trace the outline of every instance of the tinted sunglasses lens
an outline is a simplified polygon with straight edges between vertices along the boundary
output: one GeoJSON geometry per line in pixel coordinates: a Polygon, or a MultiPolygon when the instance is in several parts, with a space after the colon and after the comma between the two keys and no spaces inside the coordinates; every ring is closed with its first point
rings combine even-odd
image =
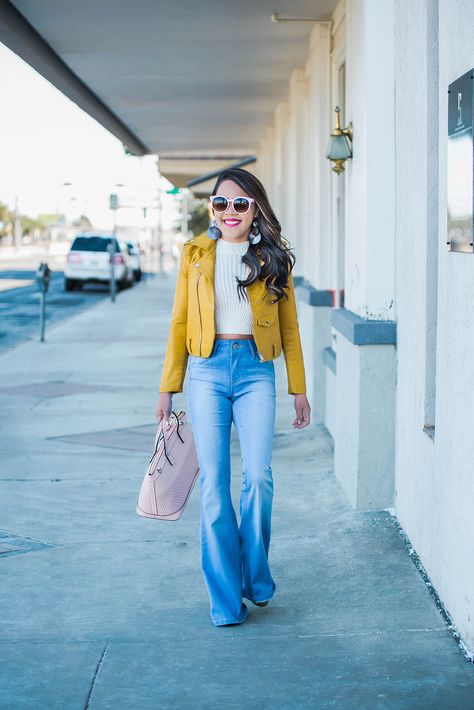
{"type": "Polygon", "coordinates": [[[215,197],[211,199],[212,205],[212,206],[217,213],[222,213],[227,209],[228,205],[228,201],[226,198],[222,197],[215,197]]]}
{"type": "Polygon", "coordinates": [[[234,209],[236,213],[241,214],[247,213],[250,207],[250,201],[245,198],[237,198],[234,202],[234,209]]]}

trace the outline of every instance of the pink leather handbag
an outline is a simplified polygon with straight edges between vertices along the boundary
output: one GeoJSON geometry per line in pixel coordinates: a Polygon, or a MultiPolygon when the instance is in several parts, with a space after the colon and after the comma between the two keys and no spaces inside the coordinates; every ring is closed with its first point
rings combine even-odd
{"type": "Polygon", "coordinates": [[[155,448],[143,480],[139,494],[136,510],[137,514],[144,517],[162,520],[178,520],[181,516],[188,501],[199,472],[199,467],[191,425],[185,412],[181,411],[177,414],[173,411],[175,421],[170,417],[170,427],[167,431],[163,426],[163,418],[160,422],[155,439],[155,448]]]}

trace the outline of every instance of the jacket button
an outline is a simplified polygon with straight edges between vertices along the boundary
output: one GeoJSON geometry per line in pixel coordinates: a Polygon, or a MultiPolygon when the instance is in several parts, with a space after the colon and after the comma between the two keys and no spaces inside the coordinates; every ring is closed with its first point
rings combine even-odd
{"type": "Polygon", "coordinates": [[[200,267],[200,265],[201,264],[197,263],[195,265],[196,268],[200,267]]]}

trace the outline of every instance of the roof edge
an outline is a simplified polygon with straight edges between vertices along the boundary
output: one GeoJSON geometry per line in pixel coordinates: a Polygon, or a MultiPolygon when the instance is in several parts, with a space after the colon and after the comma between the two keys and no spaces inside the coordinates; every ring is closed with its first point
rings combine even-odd
{"type": "Polygon", "coordinates": [[[38,32],[9,0],[0,0],[0,41],[49,81],[59,90],[122,142],[127,151],[136,156],[142,156],[148,154],[154,154],[102,100],[74,73],[38,32]]]}

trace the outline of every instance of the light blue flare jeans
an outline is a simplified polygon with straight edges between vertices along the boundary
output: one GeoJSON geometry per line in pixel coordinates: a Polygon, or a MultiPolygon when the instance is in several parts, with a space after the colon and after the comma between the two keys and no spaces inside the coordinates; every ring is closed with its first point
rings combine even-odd
{"type": "Polygon", "coordinates": [[[216,339],[209,359],[189,354],[189,375],[188,398],[190,416],[199,464],[201,557],[202,571],[209,597],[211,618],[215,626],[244,623],[248,615],[248,608],[241,597],[257,602],[268,600],[273,596],[276,586],[270,571],[268,558],[270,545],[273,484],[271,463],[276,409],[275,372],[273,361],[260,362],[254,339],[216,339]],[[240,444],[242,463],[242,486],[240,494],[240,525],[232,503],[230,486],[231,474],[230,441],[232,421],[236,428],[240,444]]]}

